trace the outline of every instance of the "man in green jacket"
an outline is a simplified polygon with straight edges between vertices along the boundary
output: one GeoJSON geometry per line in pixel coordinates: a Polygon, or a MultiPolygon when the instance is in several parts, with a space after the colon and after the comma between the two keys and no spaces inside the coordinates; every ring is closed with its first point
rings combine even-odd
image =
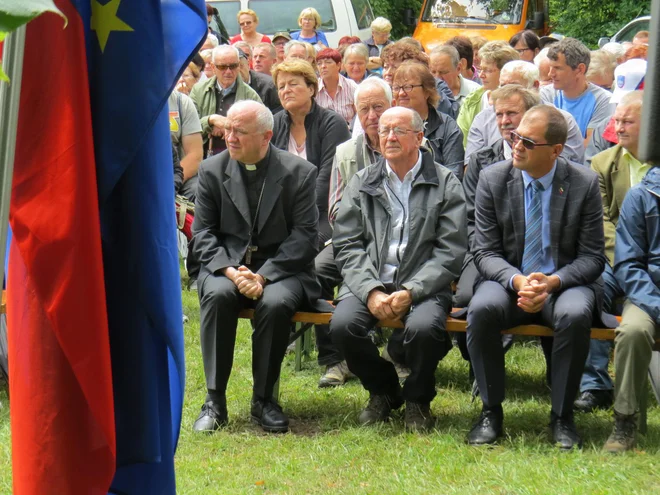
{"type": "Polygon", "coordinates": [[[243,100],[252,100],[262,102],[258,94],[243,81],[239,74],[239,52],[234,46],[220,45],[213,49],[212,60],[214,67],[214,76],[207,80],[194,86],[190,94],[199,114],[204,142],[205,157],[220,153],[226,149],[224,137],[224,129],[227,112],[235,102],[243,100]]]}

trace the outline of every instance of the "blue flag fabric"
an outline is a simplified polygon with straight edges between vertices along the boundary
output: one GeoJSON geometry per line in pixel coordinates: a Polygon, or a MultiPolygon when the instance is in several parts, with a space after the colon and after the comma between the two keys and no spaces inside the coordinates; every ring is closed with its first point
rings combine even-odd
{"type": "Polygon", "coordinates": [[[110,492],[125,494],[176,493],[173,458],[180,429],[185,379],[180,281],[174,212],[173,167],[167,109],[167,99],[178,77],[208,32],[204,0],[72,0],[85,23],[95,153],[97,169],[103,255],[111,352],[117,440],[117,468],[110,492]]]}

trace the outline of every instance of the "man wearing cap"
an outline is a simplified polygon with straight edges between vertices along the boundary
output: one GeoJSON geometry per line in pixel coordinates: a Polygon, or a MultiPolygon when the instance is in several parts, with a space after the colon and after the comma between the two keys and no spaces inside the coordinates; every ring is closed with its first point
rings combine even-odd
{"type": "Polygon", "coordinates": [[[291,37],[288,32],[276,32],[272,39],[272,43],[275,48],[276,52],[276,63],[282,62],[285,58],[285,52],[284,48],[287,43],[291,41],[291,37]]]}
{"type": "Polygon", "coordinates": [[[262,101],[258,94],[239,77],[239,50],[233,46],[221,45],[213,49],[212,56],[212,61],[214,65],[214,76],[203,82],[196,84],[190,94],[198,112],[202,129],[206,157],[222,152],[227,148],[224,138],[224,131],[227,112],[236,101],[249,100],[262,101]]]}
{"type": "MultiPolygon", "coordinates": [[[[621,96],[618,92],[616,99],[620,98],[613,118],[618,144],[594,156],[590,167],[598,174],[603,208],[603,214],[605,238],[605,251],[609,262],[606,266],[602,276],[605,283],[603,303],[605,311],[616,314],[616,300],[623,295],[622,291],[614,276],[615,232],[621,207],[629,189],[640,182],[651,166],[638,160],[638,151],[643,91],[633,91],[621,96]]],[[[588,413],[599,408],[608,409],[612,404],[614,386],[608,372],[609,355],[611,343],[607,341],[592,339],[590,343],[590,351],[580,385],[580,395],[574,404],[576,410],[588,413]]]]}
{"type": "Polygon", "coordinates": [[[541,97],[542,101],[569,112],[576,120],[583,136],[585,147],[588,143],[595,128],[600,122],[607,121],[613,113],[614,107],[609,101],[611,96],[609,92],[587,81],[586,76],[591,57],[589,49],[581,42],[573,38],[565,38],[549,47],[548,54],[550,61],[550,70],[549,75],[552,80],[553,84],[541,88],[541,97]]]}

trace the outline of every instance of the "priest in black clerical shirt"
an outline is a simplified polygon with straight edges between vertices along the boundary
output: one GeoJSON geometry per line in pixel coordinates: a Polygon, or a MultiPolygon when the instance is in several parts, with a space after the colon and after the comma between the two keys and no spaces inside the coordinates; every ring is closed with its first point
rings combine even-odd
{"type": "Polygon", "coordinates": [[[228,113],[224,129],[228,150],[203,162],[198,172],[199,182],[191,247],[192,257],[199,266],[198,286],[201,317],[201,345],[208,393],[200,414],[194,425],[196,431],[213,431],[227,424],[226,389],[232,366],[238,314],[244,307],[254,307],[255,313],[252,340],[253,378],[252,419],[268,432],[284,432],[288,430],[288,419],[272,396],[287,347],[291,318],[301,305],[314,304],[321,294],[314,272],[314,258],[317,253],[318,215],[315,200],[317,168],[306,161],[270,145],[273,126],[273,115],[263,104],[252,101],[242,101],[234,104],[228,113]]]}

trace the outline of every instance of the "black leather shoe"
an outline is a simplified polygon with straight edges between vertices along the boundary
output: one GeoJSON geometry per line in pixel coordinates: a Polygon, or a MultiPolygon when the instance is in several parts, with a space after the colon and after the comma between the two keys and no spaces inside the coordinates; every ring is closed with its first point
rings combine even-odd
{"type": "Polygon", "coordinates": [[[487,445],[495,443],[499,437],[503,436],[503,414],[501,410],[483,409],[479,418],[468,434],[466,442],[470,445],[487,445]]]}
{"type": "Polygon", "coordinates": [[[278,404],[273,401],[265,401],[257,400],[252,402],[251,409],[251,416],[253,421],[260,426],[265,431],[271,433],[286,433],[289,429],[289,419],[278,404]]]}
{"type": "Polygon", "coordinates": [[[406,406],[404,420],[405,429],[409,431],[418,431],[423,432],[432,430],[435,425],[436,419],[431,412],[429,403],[417,403],[406,401],[406,406]]]}
{"type": "Polygon", "coordinates": [[[193,430],[199,432],[205,432],[210,433],[228,424],[228,415],[226,405],[226,403],[216,401],[207,401],[202,407],[199,415],[193,426],[193,430]]]}
{"type": "Polygon", "coordinates": [[[581,393],[577,400],[574,403],[574,409],[581,412],[588,413],[592,412],[597,409],[609,409],[613,403],[613,394],[611,390],[588,390],[581,393]]]}
{"type": "Polygon", "coordinates": [[[403,401],[399,395],[394,397],[387,395],[370,394],[369,402],[360,414],[358,420],[363,425],[369,425],[374,423],[387,421],[392,410],[397,409],[403,404],[403,401]]]}
{"type": "Polygon", "coordinates": [[[559,448],[566,451],[571,450],[575,447],[582,448],[582,440],[578,434],[573,419],[563,418],[559,417],[551,423],[552,431],[553,443],[559,448]]]}

